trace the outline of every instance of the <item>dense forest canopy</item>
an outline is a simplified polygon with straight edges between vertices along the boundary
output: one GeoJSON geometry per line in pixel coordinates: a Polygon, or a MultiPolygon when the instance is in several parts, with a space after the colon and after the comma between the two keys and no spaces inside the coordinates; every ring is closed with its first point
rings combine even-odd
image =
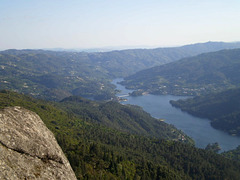
{"type": "MultiPolygon", "coordinates": [[[[84,119],[80,118],[79,114],[71,113],[71,106],[62,106],[55,103],[34,99],[30,97],[8,91],[1,91],[0,96],[0,107],[3,108],[9,106],[21,106],[31,110],[40,115],[46,125],[55,135],[59,143],[70,162],[75,172],[78,179],[134,179],[229,179],[240,179],[240,173],[239,171],[240,163],[228,159],[211,151],[207,151],[202,149],[198,149],[187,143],[144,136],[134,134],[112,129],[105,126],[94,123],[95,119],[84,119]]],[[[82,105],[89,101],[82,99],[82,105]]]]}
{"type": "Polygon", "coordinates": [[[169,101],[173,106],[181,108],[181,110],[185,111],[193,115],[205,118],[209,118],[211,121],[211,125],[215,128],[223,130],[229,133],[229,134],[236,135],[240,136],[240,88],[236,88],[238,89],[232,89],[218,93],[214,93],[203,96],[200,96],[184,100],[173,101],[169,101]]]}
{"type": "Polygon", "coordinates": [[[105,102],[98,102],[89,100],[79,97],[75,96],[71,96],[62,100],[58,105],[60,107],[67,110],[70,113],[74,113],[78,117],[86,120],[89,122],[96,123],[102,125],[125,132],[129,132],[129,133],[142,135],[154,137],[174,140],[188,143],[193,144],[193,140],[190,139],[187,135],[182,132],[178,130],[173,126],[154,118],[149,114],[144,111],[141,107],[132,105],[122,105],[119,103],[113,101],[105,102]]]}

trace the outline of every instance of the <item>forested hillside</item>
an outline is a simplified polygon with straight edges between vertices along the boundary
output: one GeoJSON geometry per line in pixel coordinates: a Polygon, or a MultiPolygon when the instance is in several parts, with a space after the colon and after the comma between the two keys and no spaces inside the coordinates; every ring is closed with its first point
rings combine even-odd
{"type": "Polygon", "coordinates": [[[177,129],[173,126],[152,117],[147,113],[139,106],[127,105],[122,105],[119,103],[111,101],[107,102],[100,102],[92,101],[79,97],[75,96],[71,96],[62,100],[61,102],[57,104],[60,107],[67,110],[68,112],[76,115],[77,117],[89,122],[98,124],[106,126],[110,128],[130,133],[160,138],[168,139],[185,142],[192,144],[194,144],[192,140],[185,134],[177,129]]]}
{"type": "Polygon", "coordinates": [[[127,77],[123,83],[128,88],[135,89],[139,90],[133,94],[140,94],[146,92],[156,94],[162,94],[185,95],[193,95],[206,94],[212,92],[220,91],[235,87],[240,87],[240,70],[240,49],[235,49],[231,50],[225,50],[203,54],[196,56],[187,58],[174,62],[160,66],[145,70],[139,72],[131,76],[127,77]]]}
{"type": "Polygon", "coordinates": [[[173,101],[169,101],[173,106],[181,108],[181,110],[185,111],[193,115],[205,118],[209,118],[211,121],[211,125],[215,128],[220,129],[229,133],[229,134],[236,135],[240,136],[240,88],[236,88],[238,89],[232,89],[219,93],[209,94],[204,96],[200,96],[184,100],[173,101]]]}
{"type": "Polygon", "coordinates": [[[69,52],[60,52],[37,50],[8,50],[0,52],[0,81],[1,89],[9,89],[26,94],[30,94],[34,97],[51,100],[59,100],[72,95],[78,95],[99,100],[104,100],[113,98],[115,93],[114,88],[110,83],[111,80],[117,77],[124,77],[132,74],[144,69],[178,60],[182,58],[199,54],[204,52],[215,51],[220,49],[240,47],[240,43],[207,42],[209,43],[203,43],[171,48],[144,49],[126,50],[101,53],[69,52]]]}
{"type": "Polygon", "coordinates": [[[212,152],[198,149],[189,144],[173,141],[136,135],[112,129],[94,122],[96,120],[84,120],[74,113],[70,113],[71,108],[69,105],[66,109],[56,107],[56,103],[53,103],[34,99],[30,97],[7,91],[1,91],[0,96],[0,107],[3,108],[9,106],[21,106],[31,110],[40,115],[46,125],[55,135],[59,143],[69,160],[79,180],[80,179],[170,179],[240,179],[240,174],[239,170],[240,164],[227,159],[222,156],[212,152]]]}

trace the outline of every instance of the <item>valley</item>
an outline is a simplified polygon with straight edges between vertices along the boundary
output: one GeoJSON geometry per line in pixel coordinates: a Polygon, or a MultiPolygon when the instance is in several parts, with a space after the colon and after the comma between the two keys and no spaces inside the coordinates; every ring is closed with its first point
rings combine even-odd
{"type": "MultiPolygon", "coordinates": [[[[127,96],[123,97],[128,101],[122,101],[121,104],[131,104],[141,106],[145,111],[149,113],[154,117],[160,119],[164,119],[164,123],[173,124],[177,128],[185,133],[192,138],[195,142],[196,147],[202,148],[204,149],[208,144],[218,142],[221,148],[220,152],[222,152],[234,149],[240,145],[240,137],[233,136],[225,132],[218,128],[218,130],[211,126],[211,123],[207,116],[199,116],[203,118],[192,116],[197,114],[192,113],[185,108],[184,107],[184,103],[182,107],[181,102],[190,102],[191,99],[188,100],[188,96],[159,95],[145,95],[143,96],[127,96]],[[181,107],[182,110],[189,112],[191,115],[174,107],[170,104],[172,104],[177,107],[181,107]],[[177,102],[179,102],[180,106],[177,106],[177,102]]],[[[125,87],[118,83],[124,79],[116,79],[112,82],[118,87],[116,88],[120,90],[119,96],[130,93],[133,91],[125,88],[125,87]]],[[[208,106],[206,106],[206,103],[202,106],[203,107],[210,112],[214,111],[208,106]]],[[[189,103],[189,108],[195,109],[193,103],[198,101],[194,99],[191,104],[189,103]]],[[[236,93],[231,97],[235,98],[235,101],[238,102],[238,98],[236,98],[236,93]]],[[[209,97],[207,97],[205,101],[209,103],[209,97]]],[[[202,109],[198,113],[202,112],[203,115],[204,113],[202,109]]],[[[234,107],[238,108],[240,106],[236,105],[234,107]]],[[[232,107],[228,106],[229,111],[232,107]]],[[[236,124],[232,127],[237,127],[236,124]]],[[[227,127],[226,125],[222,127],[227,127]]]]}
{"type": "Polygon", "coordinates": [[[1,0],[0,5],[1,9],[0,14],[0,179],[11,180],[30,180],[34,179],[73,180],[240,180],[240,25],[239,21],[240,13],[240,1],[191,1],[127,0],[119,1],[105,0],[79,1],[75,0],[63,1],[54,0],[48,1],[36,1],[1,0]]]}
{"type": "MultiPolygon", "coordinates": [[[[171,106],[169,100],[175,107],[178,102],[189,102],[178,99],[222,91],[229,88],[238,87],[239,49],[231,49],[239,47],[239,43],[232,43],[208,42],[172,48],[140,49],[105,52],[72,52],[37,50],[8,50],[0,52],[0,83],[1,87],[0,98],[0,109],[11,106],[19,106],[37,113],[48,127],[54,134],[58,142],[69,161],[78,179],[100,179],[104,178],[117,179],[173,179],[214,179],[227,178],[236,179],[240,177],[239,171],[240,165],[237,157],[238,149],[234,149],[239,145],[238,128],[229,130],[235,133],[235,137],[211,127],[209,120],[194,117],[171,106]],[[210,144],[217,145],[217,141],[221,147],[221,154],[217,154],[210,144]],[[124,77],[123,83],[129,90],[118,84],[119,77],[124,77]],[[222,50],[217,52],[209,52],[213,50],[222,50]],[[120,104],[118,100],[123,100],[120,104]]],[[[230,120],[222,116],[212,122],[213,127],[218,127],[230,120]]],[[[235,117],[234,123],[238,123],[238,116],[229,113],[235,117]]],[[[228,107],[233,110],[236,104],[228,107]]],[[[217,128],[227,132],[227,129],[217,128]]]]}
{"type": "MultiPolygon", "coordinates": [[[[20,93],[29,94],[37,98],[59,101],[68,96],[75,95],[98,100],[108,100],[115,97],[115,93],[114,88],[111,84],[111,80],[120,77],[126,77],[126,80],[132,77],[127,77],[139,71],[156,66],[174,62],[186,57],[193,56],[203,53],[225,49],[240,48],[240,43],[208,42],[169,48],[143,49],[124,50],[118,51],[89,53],[85,52],[48,51],[44,50],[33,50],[29,49],[21,50],[17,50],[11,49],[0,52],[0,81],[1,89],[9,89],[20,93]]],[[[189,85],[181,81],[177,81],[178,77],[184,78],[183,74],[168,80],[158,76],[151,79],[147,73],[143,73],[143,77],[138,78],[133,75],[134,79],[130,85],[130,80],[123,82],[128,88],[141,89],[150,93],[159,94],[193,95],[198,94],[203,90],[203,92],[216,88],[215,84],[208,83],[204,87],[194,84],[189,85]],[[148,82],[146,84],[138,85],[144,83],[140,80],[148,82]],[[135,80],[139,84],[134,85],[135,80]]],[[[155,67],[151,72],[151,76],[155,76],[159,67],[155,67]]],[[[224,84],[217,84],[220,88],[232,85],[224,81],[224,84]]],[[[231,72],[231,69],[226,69],[225,72],[231,72]]],[[[218,78],[222,76],[215,75],[218,78]]],[[[185,68],[182,72],[185,73],[185,68]]]]}

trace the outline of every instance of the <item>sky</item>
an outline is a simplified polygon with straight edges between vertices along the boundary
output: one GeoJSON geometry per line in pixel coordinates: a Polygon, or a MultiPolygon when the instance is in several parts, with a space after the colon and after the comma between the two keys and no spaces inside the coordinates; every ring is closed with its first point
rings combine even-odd
{"type": "Polygon", "coordinates": [[[0,0],[0,49],[21,49],[60,48],[93,48],[116,47],[157,47],[176,46],[195,43],[211,41],[222,41],[227,42],[240,41],[240,0],[0,0]]]}

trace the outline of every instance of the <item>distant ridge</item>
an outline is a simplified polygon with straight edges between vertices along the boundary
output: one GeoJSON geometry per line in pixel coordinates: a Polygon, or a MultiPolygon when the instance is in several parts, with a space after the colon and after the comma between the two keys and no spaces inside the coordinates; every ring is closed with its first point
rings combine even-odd
{"type": "Polygon", "coordinates": [[[122,84],[126,85],[127,88],[138,89],[139,92],[134,94],[141,94],[140,92],[146,92],[154,94],[162,94],[185,95],[193,95],[206,94],[212,92],[220,91],[235,87],[240,87],[240,79],[239,81],[240,73],[240,49],[229,49],[215,52],[205,53],[197,56],[185,58],[178,61],[144,70],[137,73],[126,78],[122,84]]]}
{"type": "MultiPolygon", "coordinates": [[[[238,44],[240,43],[239,41],[233,42],[224,42],[218,41],[220,42],[214,41],[210,41],[206,42],[200,43],[195,43],[184,45],[165,46],[143,46],[145,45],[139,46],[112,46],[96,48],[40,48],[40,49],[53,51],[57,51],[76,52],[86,52],[90,53],[95,52],[104,52],[117,51],[132,50],[136,49],[137,50],[144,50],[142,49],[149,50],[153,49],[170,48],[178,48],[180,47],[185,48],[190,47],[190,48],[194,46],[195,47],[200,47],[204,48],[205,45],[206,49],[209,48],[211,48],[209,49],[215,51],[217,50],[213,47],[215,46],[219,46],[217,47],[221,49],[229,49],[234,48],[237,46],[239,46],[240,47],[238,44]],[[226,48],[226,44],[229,44],[229,46],[230,47],[226,48]]],[[[208,52],[210,52],[209,51],[205,51],[208,52]]]]}
{"type": "Polygon", "coordinates": [[[240,43],[208,42],[206,43],[201,43],[177,47],[149,49],[132,49],[107,52],[96,52],[92,53],[84,52],[76,52],[36,50],[27,49],[23,50],[14,50],[14,49],[2,51],[0,53],[0,66],[1,70],[0,75],[0,83],[2,89],[8,89],[27,94],[31,94],[35,97],[51,100],[59,100],[72,95],[77,95],[98,100],[108,100],[114,97],[114,86],[110,84],[112,79],[120,77],[126,77],[142,70],[153,67],[176,61],[180,59],[211,51],[215,51],[223,49],[240,48],[240,43]]]}

